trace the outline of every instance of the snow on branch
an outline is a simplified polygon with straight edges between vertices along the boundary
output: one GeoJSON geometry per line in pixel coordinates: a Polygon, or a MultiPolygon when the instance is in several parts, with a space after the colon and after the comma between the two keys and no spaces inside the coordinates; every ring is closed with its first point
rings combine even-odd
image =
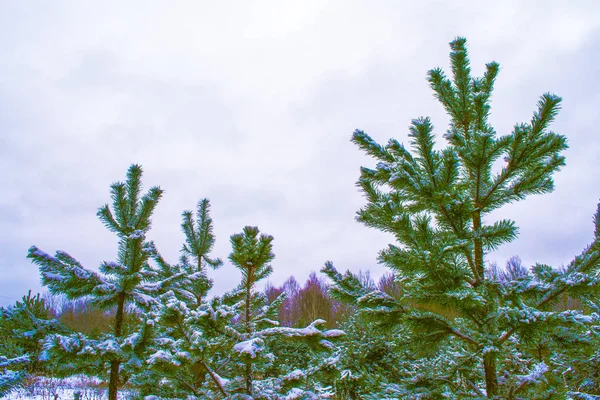
{"type": "Polygon", "coordinates": [[[38,265],[40,269],[43,284],[48,286],[53,293],[63,293],[72,298],[84,297],[92,294],[95,288],[102,285],[109,286],[114,286],[112,284],[103,280],[100,275],[85,268],[75,259],[65,252],[61,251],[57,251],[54,257],[44,252],[35,246],[31,246],[26,257],[31,259],[33,263],[38,265]]]}
{"type": "Polygon", "coordinates": [[[234,345],[233,350],[237,352],[241,355],[246,355],[252,358],[256,358],[257,354],[258,354],[264,350],[264,342],[261,338],[258,337],[243,341],[234,345]]]}
{"type": "Polygon", "coordinates": [[[327,322],[321,319],[317,319],[311,323],[311,324],[304,328],[276,327],[264,329],[258,332],[257,331],[257,336],[263,337],[280,335],[287,337],[302,337],[335,338],[345,335],[343,331],[336,329],[323,331],[317,328],[317,326],[323,325],[327,322]]]}

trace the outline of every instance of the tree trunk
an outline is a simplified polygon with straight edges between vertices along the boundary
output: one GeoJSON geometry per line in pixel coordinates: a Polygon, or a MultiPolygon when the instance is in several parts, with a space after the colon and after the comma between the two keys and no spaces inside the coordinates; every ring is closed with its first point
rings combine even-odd
{"type": "Polygon", "coordinates": [[[483,362],[484,360],[484,366],[486,386],[487,398],[493,398],[497,393],[497,388],[498,384],[497,380],[496,361],[496,353],[489,352],[484,355],[483,362]]]}
{"type": "MultiPolygon", "coordinates": [[[[245,312],[245,320],[246,330],[249,335],[251,332],[250,320],[251,296],[251,275],[249,274],[247,281],[246,287],[245,312]]],[[[249,360],[245,362],[245,378],[246,390],[248,395],[252,396],[252,366],[249,360]]]]}
{"type": "MultiPolygon", "coordinates": [[[[474,240],[474,256],[475,268],[478,274],[475,278],[478,283],[482,283],[485,279],[483,253],[483,243],[481,237],[476,237],[474,240]]],[[[481,226],[481,212],[478,210],[473,213],[473,230],[476,231],[480,230],[481,226]]]]}
{"type": "Polygon", "coordinates": [[[111,363],[110,373],[109,388],[109,397],[108,395],[109,400],[117,400],[118,383],[119,377],[119,372],[120,362],[114,359],[111,363]]]}
{"type": "Polygon", "coordinates": [[[203,361],[200,361],[201,364],[209,375],[223,396],[227,399],[229,398],[228,394],[227,393],[224,389],[222,385],[215,372],[203,361]]]}
{"type": "MultiPolygon", "coordinates": [[[[489,352],[484,355],[483,359],[485,376],[487,397],[492,398],[496,397],[498,387],[496,366],[496,353],[489,352]]],[[[481,237],[476,237],[474,240],[474,254],[475,266],[478,276],[476,280],[480,285],[485,279],[485,274],[483,254],[483,243],[481,237]]],[[[480,210],[476,210],[473,215],[473,230],[476,231],[480,230],[481,226],[481,214],[480,210]]],[[[489,310],[487,312],[489,315],[489,310]]]]}
{"type": "Polygon", "coordinates": [[[250,361],[246,361],[245,366],[245,378],[246,388],[247,394],[251,396],[253,395],[252,390],[252,365],[250,361]]]}
{"type": "MultiPolygon", "coordinates": [[[[109,400],[117,400],[117,394],[119,386],[119,378],[120,360],[112,360],[111,363],[110,373],[109,388],[109,400]]],[[[117,310],[115,321],[114,334],[116,338],[121,337],[122,333],[122,329],[124,313],[125,293],[121,292],[119,295],[117,310]]]]}

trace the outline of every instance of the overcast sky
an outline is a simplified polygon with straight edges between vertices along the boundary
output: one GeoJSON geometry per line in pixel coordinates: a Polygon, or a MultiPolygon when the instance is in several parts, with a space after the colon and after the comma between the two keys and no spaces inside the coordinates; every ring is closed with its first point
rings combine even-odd
{"type": "MultiPolygon", "coordinates": [[[[556,191],[501,209],[501,216],[514,219],[520,227],[520,238],[489,257],[501,264],[512,255],[520,255],[527,266],[539,261],[560,267],[592,240],[592,217],[600,194],[600,5],[595,1],[454,2],[442,1],[158,1],[4,1],[0,4],[0,305],[14,302],[29,290],[41,291],[38,269],[24,257],[33,243],[51,254],[58,249],[67,251],[91,269],[116,256],[116,240],[95,217],[97,208],[109,201],[109,184],[123,179],[130,163],[143,165],[145,188],[159,184],[166,192],[156,212],[150,237],[169,260],[176,261],[183,238],[179,225],[181,211],[194,208],[200,197],[210,198],[217,240],[214,255],[226,259],[230,251],[229,236],[252,224],[275,237],[272,282],[279,284],[292,274],[302,281],[330,259],[339,269],[370,270],[377,277],[385,270],[376,263],[377,252],[393,238],[354,222],[354,215],[364,202],[355,185],[361,165],[374,165],[349,140],[354,129],[363,129],[380,143],[393,137],[405,143],[411,118],[430,115],[440,136],[449,122],[441,106],[434,99],[425,79],[427,70],[437,66],[448,68],[448,43],[456,36],[467,36],[474,73],[481,74],[485,63],[495,59],[502,66],[493,99],[491,120],[499,133],[507,133],[515,123],[529,121],[539,96],[548,90],[564,97],[563,108],[552,129],[568,136],[567,166],[555,176],[556,191]]],[[[229,262],[212,274],[217,294],[236,286],[239,275],[229,262]]]]}

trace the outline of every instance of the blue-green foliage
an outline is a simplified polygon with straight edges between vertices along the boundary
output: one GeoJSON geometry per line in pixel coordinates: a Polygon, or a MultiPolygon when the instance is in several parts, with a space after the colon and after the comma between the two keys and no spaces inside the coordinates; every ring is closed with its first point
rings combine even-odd
{"type": "Polygon", "coordinates": [[[516,239],[518,232],[515,222],[507,219],[490,221],[489,214],[507,204],[525,199],[528,195],[548,193],[554,189],[552,175],[566,163],[562,153],[567,148],[566,137],[548,130],[559,110],[561,98],[549,93],[542,96],[530,122],[516,124],[510,134],[498,135],[489,123],[490,101],[499,66],[493,62],[488,64],[482,77],[471,77],[465,39],[459,38],[450,43],[451,79],[439,68],[429,71],[428,79],[435,96],[450,116],[450,125],[445,135],[446,146],[439,148],[430,118],[414,119],[409,129],[410,146],[406,147],[394,139],[382,146],[361,130],[354,131],[352,141],[377,161],[375,168],[362,167],[358,184],[368,203],[358,212],[357,220],[370,227],[392,234],[396,242],[380,252],[379,261],[393,271],[402,290],[402,298],[395,298],[377,290],[367,290],[352,274],[340,275],[330,263],[322,270],[335,282],[331,293],[363,310],[362,315],[382,330],[396,335],[404,359],[409,361],[394,382],[381,383],[381,395],[404,398],[473,397],[482,396],[506,398],[564,395],[571,387],[563,380],[553,379],[569,369],[548,351],[537,351],[541,346],[564,352],[578,347],[596,318],[584,310],[558,310],[552,307],[564,296],[585,300],[597,299],[600,260],[597,216],[593,242],[563,270],[539,264],[523,273],[501,279],[492,270],[485,256],[500,246],[516,239]]]}

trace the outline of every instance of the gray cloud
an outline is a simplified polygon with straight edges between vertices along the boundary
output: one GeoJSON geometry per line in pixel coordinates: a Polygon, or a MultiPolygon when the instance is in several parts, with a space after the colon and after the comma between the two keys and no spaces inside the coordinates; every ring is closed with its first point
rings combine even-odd
{"type": "MultiPolygon", "coordinates": [[[[109,183],[123,179],[128,165],[136,161],[144,166],[146,187],[159,184],[166,192],[156,214],[151,235],[165,256],[175,261],[183,238],[179,228],[181,210],[194,208],[201,196],[211,198],[217,240],[215,255],[226,258],[230,250],[228,237],[250,224],[275,237],[274,281],[279,284],[292,273],[301,280],[330,259],[341,269],[371,269],[376,276],[385,270],[375,262],[377,252],[393,238],[355,223],[354,215],[364,202],[355,186],[360,166],[373,163],[348,141],[354,128],[362,128],[382,143],[392,136],[404,142],[411,118],[429,114],[441,135],[449,121],[427,87],[425,72],[434,66],[448,67],[448,42],[458,34],[469,38],[474,73],[481,73],[484,63],[495,59],[503,65],[493,102],[492,120],[501,134],[517,122],[529,119],[539,95],[549,90],[564,96],[564,105],[553,129],[569,136],[568,166],[556,176],[556,192],[506,207],[501,216],[515,219],[521,228],[520,239],[490,256],[500,262],[516,253],[528,264],[538,261],[558,265],[566,263],[591,239],[591,218],[599,195],[600,174],[594,164],[600,147],[596,67],[599,51],[600,11],[593,1],[570,5],[564,2],[501,2],[483,9],[475,3],[422,2],[409,6],[390,1],[373,4],[341,1],[273,2],[234,5],[190,3],[180,7],[165,7],[153,2],[100,4],[56,2],[31,8],[15,2],[0,5],[0,46],[4,61],[0,66],[0,179],[3,190],[0,207],[0,304],[8,303],[31,288],[39,290],[37,269],[25,260],[26,249],[33,243],[48,251],[64,249],[92,268],[116,255],[115,240],[95,218],[96,209],[109,200],[109,183]]],[[[233,287],[238,276],[230,264],[213,273],[216,294],[233,287]]]]}

